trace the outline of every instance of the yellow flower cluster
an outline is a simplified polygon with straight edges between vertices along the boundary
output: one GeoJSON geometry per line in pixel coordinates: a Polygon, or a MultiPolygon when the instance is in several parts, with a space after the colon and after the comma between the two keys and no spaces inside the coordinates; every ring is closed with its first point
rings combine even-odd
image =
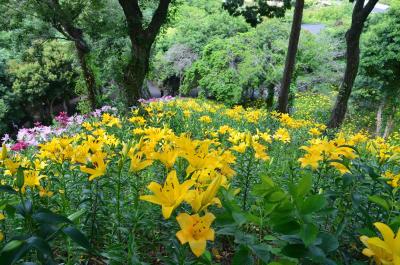
{"type": "MultiPolygon", "coordinates": [[[[132,111],[131,116],[125,119],[106,113],[97,118],[92,118],[85,121],[76,133],[60,135],[40,144],[35,152],[25,153],[9,152],[3,145],[0,156],[0,170],[6,178],[0,181],[11,183],[15,189],[26,195],[29,191],[38,192],[41,197],[54,197],[56,184],[47,176],[54,176],[62,179],[72,175],[87,181],[100,181],[125,167],[125,162],[129,162],[129,174],[135,177],[145,179],[148,193],[138,188],[141,200],[161,206],[161,214],[166,220],[175,215],[180,228],[176,235],[181,244],[188,243],[193,253],[198,257],[206,251],[207,241],[213,241],[215,236],[212,227],[215,217],[212,212],[214,206],[221,207],[220,188],[230,191],[236,173],[233,166],[245,155],[260,163],[274,157],[274,146],[298,149],[298,143],[309,140],[307,144],[299,148],[306,152],[299,160],[301,168],[310,167],[315,171],[323,164],[333,167],[343,174],[350,170],[339,161],[355,159],[358,155],[355,149],[362,145],[370,154],[382,163],[400,158],[400,147],[381,138],[371,139],[364,133],[347,136],[339,134],[332,140],[322,136],[326,126],[308,120],[296,119],[286,114],[271,113],[258,109],[246,109],[241,106],[237,106],[230,109],[218,104],[190,99],[183,99],[164,102],[152,102],[132,111]],[[24,184],[18,187],[16,181],[19,168],[23,168],[24,184]],[[144,178],[152,175],[152,179],[144,178]],[[183,119],[181,123],[176,120],[183,119]]],[[[386,241],[385,257],[381,256],[382,251],[376,249],[378,239],[361,238],[368,249],[364,251],[364,255],[373,256],[383,264],[398,264],[394,255],[397,245],[393,248],[390,242],[398,241],[398,235],[393,241],[386,241]]],[[[385,176],[391,186],[398,187],[400,183],[400,174],[396,174],[385,167],[385,176]]],[[[0,222],[5,216],[0,214],[0,222]]],[[[65,191],[57,190],[60,194],[65,191]]],[[[128,171],[128,165],[124,168],[128,171]]]]}
{"type": "Polygon", "coordinates": [[[395,174],[390,171],[386,171],[383,176],[388,179],[388,182],[386,182],[394,188],[396,188],[400,186],[400,172],[399,174],[395,174]]]}
{"type": "MultiPolygon", "coordinates": [[[[300,119],[295,119],[289,116],[289,114],[284,114],[276,112],[271,112],[271,116],[277,120],[279,120],[281,124],[287,126],[287,127],[296,129],[301,128],[306,126],[310,126],[312,123],[311,121],[300,119]]],[[[317,124],[317,126],[320,126],[322,130],[324,129],[324,125],[317,124]]]]}
{"type": "Polygon", "coordinates": [[[368,151],[377,157],[380,161],[382,163],[389,160],[399,160],[400,158],[400,146],[396,145],[392,145],[384,139],[380,137],[376,137],[378,138],[369,141],[367,147],[368,151]]]}
{"type": "Polygon", "coordinates": [[[332,140],[328,140],[327,138],[315,138],[310,140],[310,145],[299,147],[306,151],[305,155],[298,160],[303,168],[309,166],[315,170],[319,168],[320,162],[327,162],[331,166],[337,169],[343,174],[349,171],[349,169],[341,163],[336,161],[341,160],[344,158],[351,160],[357,157],[356,151],[352,147],[361,142],[365,142],[367,139],[367,137],[360,134],[357,134],[351,137],[347,140],[343,135],[344,134],[339,134],[336,138],[332,140]]]}
{"type": "MultiPolygon", "coordinates": [[[[221,186],[229,187],[229,180],[235,173],[229,165],[235,163],[235,158],[229,150],[224,150],[217,141],[209,140],[195,140],[184,134],[177,136],[169,129],[148,127],[150,128],[136,129],[134,133],[141,136],[142,140],[138,145],[135,151],[137,157],[145,156],[147,160],[142,161],[139,158],[139,163],[147,163],[144,161],[158,161],[162,163],[168,171],[167,177],[162,185],[153,181],[146,187],[153,193],[150,195],[142,195],[140,199],[162,206],[162,213],[165,219],[170,218],[172,212],[184,202],[190,205],[192,210],[192,216],[185,213],[178,214],[177,220],[180,225],[182,230],[177,233],[178,238],[182,244],[188,242],[193,252],[196,256],[200,256],[205,250],[206,246],[206,240],[214,240],[214,233],[210,226],[215,217],[207,210],[210,205],[220,205],[220,201],[217,196],[217,192],[221,186]],[[179,157],[185,159],[188,163],[186,170],[180,181],[176,170],[173,168],[179,157]],[[205,213],[201,217],[200,213],[205,213]]],[[[133,159],[131,167],[135,167],[133,159]]]]}

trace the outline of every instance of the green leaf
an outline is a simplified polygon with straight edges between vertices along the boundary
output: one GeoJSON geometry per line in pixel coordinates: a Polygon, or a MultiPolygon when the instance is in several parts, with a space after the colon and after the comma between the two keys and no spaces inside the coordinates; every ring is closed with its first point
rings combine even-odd
{"type": "Polygon", "coordinates": [[[27,239],[26,242],[29,246],[31,249],[32,247],[35,248],[37,250],[38,256],[42,258],[40,258],[43,264],[54,264],[53,259],[53,255],[51,249],[49,245],[46,241],[41,238],[33,236],[27,239]]]}
{"type": "Polygon", "coordinates": [[[2,252],[7,252],[12,251],[17,248],[21,246],[24,242],[25,241],[19,240],[13,240],[9,242],[3,247],[2,252]]]}
{"type": "Polygon", "coordinates": [[[29,250],[29,246],[27,245],[25,241],[19,240],[14,240],[9,242],[8,242],[1,251],[0,254],[0,259],[2,262],[2,264],[12,265],[13,264],[23,257],[29,250]]]}
{"type": "Polygon", "coordinates": [[[16,208],[13,206],[9,204],[7,204],[6,206],[5,204],[4,210],[10,218],[13,218],[15,216],[16,208]]]}
{"type": "Polygon", "coordinates": [[[354,176],[351,174],[347,173],[343,175],[342,178],[343,186],[348,187],[354,180],[354,176]]]}
{"type": "Polygon", "coordinates": [[[311,196],[310,196],[301,204],[300,209],[300,213],[304,215],[312,213],[320,210],[325,207],[326,203],[326,200],[324,196],[322,195],[313,195],[311,196]]]}
{"type": "Polygon", "coordinates": [[[24,217],[30,216],[32,213],[32,208],[33,206],[31,201],[30,200],[26,200],[23,205],[22,203],[21,203],[16,206],[16,212],[24,217]]]}
{"type": "Polygon", "coordinates": [[[68,216],[68,218],[70,221],[74,221],[76,220],[86,212],[86,210],[84,209],[80,209],[82,210],[79,210],[76,212],[68,216]]]}
{"type": "Polygon", "coordinates": [[[269,265],[295,265],[298,263],[285,259],[279,259],[279,261],[275,261],[268,264],[269,265]]]}
{"type": "Polygon", "coordinates": [[[43,210],[39,212],[34,213],[32,217],[36,222],[40,223],[53,224],[71,223],[73,222],[64,216],[57,214],[47,210],[43,210]]]}
{"type": "Polygon", "coordinates": [[[339,247],[339,243],[336,237],[333,235],[326,233],[320,233],[318,236],[319,239],[321,239],[321,243],[317,245],[326,252],[331,252],[335,250],[339,247]]]}
{"type": "Polygon", "coordinates": [[[237,212],[233,212],[232,215],[233,218],[237,225],[240,226],[246,223],[247,220],[245,216],[241,213],[237,212]]]}
{"type": "Polygon", "coordinates": [[[252,192],[255,196],[260,196],[260,197],[264,196],[272,190],[270,189],[273,189],[275,185],[273,181],[269,177],[265,176],[263,176],[262,178],[262,182],[263,183],[254,185],[252,192]]]}
{"type": "Polygon", "coordinates": [[[270,235],[266,235],[265,237],[264,235],[264,240],[268,241],[272,241],[277,240],[277,237],[270,235]]]}
{"type": "Polygon", "coordinates": [[[273,230],[276,232],[281,233],[286,235],[297,234],[300,228],[300,224],[297,221],[293,220],[285,223],[281,223],[274,226],[273,225],[273,230]]]}
{"type": "Polygon", "coordinates": [[[92,248],[91,247],[90,243],[86,237],[85,235],[75,228],[71,226],[64,228],[61,230],[75,242],[84,248],[88,250],[92,248]]]}
{"type": "Polygon", "coordinates": [[[6,192],[12,194],[17,194],[17,193],[11,186],[7,185],[0,185],[0,192],[6,192]]]}
{"type": "Polygon", "coordinates": [[[233,225],[227,225],[222,227],[220,228],[222,229],[217,230],[217,232],[216,233],[220,235],[234,235],[237,230],[237,227],[233,225]]]}
{"type": "Polygon", "coordinates": [[[381,177],[381,175],[377,174],[373,168],[369,166],[366,166],[367,168],[368,173],[372,179],[377,179],[381,177]]]}
{"type": "Polygon", "coordinates": [[[376,204],[387,211],[389,211],[391,207],[390,203],[381,197],[380,197],[376,195],[371,195],[373,196],[368,196],[368,200],[376,204]]]}
{"type": "Polygon", "coordinates": [[[232,265],[245,265],[243,264],[249,265],[254,264],[254,261],[249,250],[246,246],[241,245],[239,250],[235,252],[235,254],[232,261],[232,265]]]}
{"type": "Polygon", "coordinates": [[[21,189],[24,185],[24,169],[21,167],[19,167],[16,174],[16,182],[15,182],[18,188],[21,189]]]}
{"type": "Polygon", "coordinates": [[[254,235],[242,232],[243,231],[237,231],[235,234],[235,243],[238,244],[245,246],[254,245],[256,241],[256,237],[254,235]]]}
{"type": "Polygon", "coordinates": [[[268,196],[266,196],[265,200],[268,202],[272,203],[276,203],[282,201],[286,196],[286,195],[283,191],[279,190],[277,190],[273,192],[268,196]]]}
{"type": "Polygon", "coordinates": [[[200,258],[204,264],[212,264],[212,257],[210,252],[206,250],[202,255],[200,258]]]}
{"type": "Polygon", "coordinates": [[[265,244],[259,244],[257,245],[251,245],[249,246],[253,253],[261,260],[266,263],[267,262],[270,260],[270,255],[269,246],[265,244]]]}
{"type": "Polygon", "coordinates": [[[298,197],[302,197],[309,193],[312,188],[312,176],[310,175],[306,175],[300,180],[295,190],[296,190],[296,196],[298,197]]]}
{"type": "Polygon", "coordinates": [[[302,239],[306,247],[310,246],[316,239],[318,234],[318,229],[315,225],[311,224],[303,224],[300,230],[299,235],[301,239],[302,239]]]}
{"type": "Polygon", "coordinates": [[[302,244],[292,244],[288,245],[287,244],[284,248],[283,246],[281,253],[289,257],[296,258],[300,258],[304,257],[307,253],[308,251],[306,247],[302,244]]]}

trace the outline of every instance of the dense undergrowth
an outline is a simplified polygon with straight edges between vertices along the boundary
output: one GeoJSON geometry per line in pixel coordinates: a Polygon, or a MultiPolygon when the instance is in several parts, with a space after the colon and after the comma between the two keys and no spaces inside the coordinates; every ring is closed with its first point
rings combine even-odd
{"type": "Polygon", "coordinates": [[[7,140],[3,146],[0,161],[1,184],[0,189],[1,264],[19,264],[23,261],[47,264],[290,264],[369,264],[368,257],[375,259],[378,264],[400,264],[400,234],[394,235],[400,225],[398,186],[400,182],[400,153],[399,138],[395,134],[391,139],[373,138],[364,133],[341,132],[330,137],[323,134],[325,127],[314,121],[319,118],[303,114],[309,119],[301,119],[257,109],[229,108],[207,101],[187,99],[165,99],[157,102],[145,103],[127,116],[116,114],[114,109],[106,107],[88,116],[58,116],[56,127],[40,126],[20,133],[18,144],[7,140]]]}

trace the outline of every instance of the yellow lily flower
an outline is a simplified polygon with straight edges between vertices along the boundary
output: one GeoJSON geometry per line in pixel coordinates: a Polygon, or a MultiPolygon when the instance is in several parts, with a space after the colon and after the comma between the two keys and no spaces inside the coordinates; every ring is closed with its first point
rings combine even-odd
{"type": "Polygon", "coordinates": [[[186,196],[185,200],[191,205],[192,209],[194,212],[198,212],[206,209],[209,205],[214,204],[221,206],[221,202],[220,202],[219,198],[215,197],[221,185],[222,180],[222,176],[220,175],[219,175],[211,182],[205,191],[203,191],[199,189],[189,191],[186,196]]]}
{"type": "MultiPolygon", "coordinates": [[[[312,150],[311,152],[306,154],[302,157],[297,160],[301,163],[301,167],[304,168],[308,166],[309,166],[314,170],[318,168],[319,164],[319,163],[323,158],[321,154],[317,151],[312,150]]],[[[307,147],[303,148],[304,149],[307,147]]]]}
{"type": "Polygon", "coordinates": [[[17,171],[20,166],[20,162],[15,162],[10,159],[6,159],[4,162],[5,167],[6,171],[6,174],[13,175],[15,175],[17,171]]]}
{"type": "Polygon", "coordinates": [[[22,192],[25,192],[27,186],[32,188],[36,187],[40,187],[40,179],[44,178],[46,176],[42,175],[39,175],[39,172],[34,170],[28,170],[24,171],[24,186],[21,188],[22,192]]]}
{"type": "Polygon", "coordinates": [[[383,223],[377,222],[373,224],[379,231],[383,237],[383,240],[378,237],[374,237],[370,238],[366,236],[361,236],[360,239],[366,247],[362,252],[365,256],[369,257],[373,257],[377,265],[400,265],[400,228],[398,231],[396,236],[389,226],[383,223]]]}
{"type": "Polygon", "coordinates": [[[188,243],[192,251],[197,257],[201,256],[204,252],[206,248],[206,240],[214,241],[215,235],[214,230],[210,228],[211,223],[214,221],[215,217],[212,213],[208,213],[201,217],[197,214],[191,216],[186,213],[181,213],[177,216],[177,220],[180,226],[181,230],[176,233],[176,235],[182,245],[188,243]]]}
{"type": "Polygon", "coordinates": [[[149,166],[154,162],[151,160],[143,160],[143,153],[136,153],[138,154],[129,153],[128,156],[129,156],[131,160],[130,167],[130,171],[132,172],[136,172],[140,171],[149,166]]]}
{"type": "Polygon", "coordinates": [[[178,157],[178,151],[168,146],[169,147],[165,147],[161,152],[157,152],[153,153],[151,158],[155,160],[158,160],[164,164],[167,169],[171,169],[174,165],[177,157],[178,157]]]}
{"type": "Polygon", "coordinates": [[[283,128],[279,128],[275,133],[273,136],[274,139],[280,141],[284,143],[288,143],[292,140],[291,139],[290,135],[287,129],[283,128]]]}
{"type": "Polygon", "coordinates": [[[155,182],[150,183],[147,188],[155,194],[153,195],[146,195],[140,196],[140,199],[146,201],[163,206],[162,207],[162,213],[164,218],[166,219],[170,218],[173,210],[181,204],[185,197],[188,191],[193,185],[195,181],[187,180],[180,185],[175,169],[168,174],[165,182],[163,187],[159,184],[155,182]]]}
{"type": "Polygon", "coordinates": [[[80,169],[81,171],[90,175],[89,180],[90,181],[91,181],[96,178],[102,176],[106,173],[107,164],[105,162],[104,163],[106,154],[101,152],[97,152],[91,156],[90,160],[94,166],[96,168],[89,168],[85,166],[81,166],[80,169]]]}
{"type": "Polygon", "coordinates": [[[247,150],[245,149],[249,146],[244,142],[242,142],[238,145],[234,146],[230,148],[231,150],[241,153],[243,153],[247,150]]]}

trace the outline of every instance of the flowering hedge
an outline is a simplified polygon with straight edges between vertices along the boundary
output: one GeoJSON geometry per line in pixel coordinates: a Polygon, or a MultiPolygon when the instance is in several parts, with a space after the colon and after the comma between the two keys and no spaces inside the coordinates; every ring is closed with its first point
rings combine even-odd
{"type": "Polygon", "coordinates": [[[87,116],[68,117],[64,114],[57,117],[56,125],[52,127],[39,126],[19,132],[16,144],[5,136],[0,159],[1,186],[0,193],[1,245],[0,260],[5,264],[13,264],[21,261],[74,264],[285,264],[362,264],[372,258],[379,264],[400,264],[400,232],[394,233],[400,226],[398,187],[400,183],[400,146],[393,140],[375,139],[362,132],[351,134],[339,133],[331,137],[324,135],[325,126],[310,120],[295,119],[287,115],[257,109],[229,108],[207,101],[168,98],[161,101],[144,102],[127,116],[119,116],[113,108],[106,107],[87,116]]]}

